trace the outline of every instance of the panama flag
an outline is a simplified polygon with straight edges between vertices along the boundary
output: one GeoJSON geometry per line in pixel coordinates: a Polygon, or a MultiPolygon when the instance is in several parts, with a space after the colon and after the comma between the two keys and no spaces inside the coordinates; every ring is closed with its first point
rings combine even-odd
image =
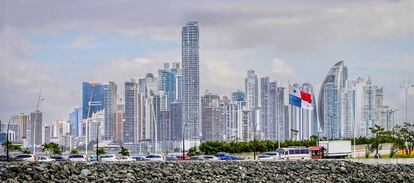
{"type": "Polygon", "coordinates": [[[305,92],[300,90],[301,89],[297,86],[292,86],[290,87],[289,96],[289,104],[306,109],[311,110],[313,109],[312,102],[312,98],[311,94],[305,92]]]}

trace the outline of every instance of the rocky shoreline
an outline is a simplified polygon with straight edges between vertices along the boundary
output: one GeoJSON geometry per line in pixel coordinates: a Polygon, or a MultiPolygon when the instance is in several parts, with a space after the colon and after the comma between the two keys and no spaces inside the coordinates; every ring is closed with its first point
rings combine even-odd
{"type": "Polygon", "coordinates": [[[146,182],[206,182],[210,183],[227,182],[341,182],[414,182],[414,164],[404,165],[370,165],[345,161],[283,161],[277,162],[273,161],[233,161],[199,162],[189,161],[187,162],[136,162],[124,163],[120,162],[108,163],[78,163],[68,162],[60,163],[56,162],[50,163],[32,162],[0,162],[0,182],[146,182]]]}

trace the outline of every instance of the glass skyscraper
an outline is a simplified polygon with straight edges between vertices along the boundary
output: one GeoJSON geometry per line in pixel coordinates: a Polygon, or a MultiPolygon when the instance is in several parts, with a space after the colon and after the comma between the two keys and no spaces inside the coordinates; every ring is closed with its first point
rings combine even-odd
{"type": "Polygon", "coordinates": [[[117,107],[117,97],[118,99],[117,92],[117,85],[113,82],[109,82],[109,84],[108,85],[104,85],[104,101],[103,103],[105,111],[105,120],[104,124],[105,134],[105,139],[113,139],[113,131],[115,128],[115,114],[117,107]]]}
{"type": "Polygon", "coordinates": [[[184,139],[190,140],[199,141],[201,137],[200,110],[200,84],[199,61],[199,27],[197,21],[188,21],[185,26],[182,27],[182,97],[182,119],[184,134],[184,139]]]}
{"type": "Polygon", "coordinates": [[[346,81],[348,77],[347,67],[344,65],[344,61],[340,61],[333,66],[328,72],[322,83],[319,95],[319,102],[318,106],[319,114],[319,119],[321,127],[323,127],[323,136],[330,138],[341,138],[341,117],[342,95],[343,91],[345,87],[346,81]]]}
{"type": "Polygon", "coordinates": [[[134,143],[136,130],[138,129],[136,125],[137,125],[137,116],[138,90],[138,86],[135,80],[131,79],[133,80],[125,82],[125,109],[124,120],[123,142],[126,143],[134,143]]]}
{"type": "Polygon", "coordinates": [[[93,113],[103,110],[104,108],[103,101],[104,103],[104,85],[103,85],[99,83],[95,83],[83,82],[82,85],[82,105],[83,113],[82,111],[83,119],[90,117],[91,117],[93,113]],[[89,114],[88,113],[89,107],[91,108],[90,109],[89,114]],[[90,106],[89,105],[89,102],[91,102],[90,106]],[[92,101],[91,99],[92,96],[92,101]]]}

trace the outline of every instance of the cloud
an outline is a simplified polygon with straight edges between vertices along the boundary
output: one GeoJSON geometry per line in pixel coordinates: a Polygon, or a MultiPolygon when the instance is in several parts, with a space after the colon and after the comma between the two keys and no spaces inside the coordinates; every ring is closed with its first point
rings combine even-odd
{"type": "Polygon", "coordinates": [[[95,40],[95,38],[90,36],[80,36],[78,37],[73,40],[71,44],[73,48],[77,48],[77,49],[90,47],[93,43],[95,40]]]}

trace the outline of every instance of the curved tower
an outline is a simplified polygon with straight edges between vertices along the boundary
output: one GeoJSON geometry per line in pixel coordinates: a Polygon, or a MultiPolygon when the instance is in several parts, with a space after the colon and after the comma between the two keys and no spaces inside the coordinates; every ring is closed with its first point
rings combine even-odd
{"type": "Polygon", "coordinates": [[[344,61],[340,61],[331,67],[323,81],[321,85],[319,96],[319,101],[318,105],[319,117],[320,126],[323,131],[324,137],[333,138],[341,138],[340,120],[341,122],[341,105],[342,95],[348,75],[347,67],[344,66],[344,61]]]}

